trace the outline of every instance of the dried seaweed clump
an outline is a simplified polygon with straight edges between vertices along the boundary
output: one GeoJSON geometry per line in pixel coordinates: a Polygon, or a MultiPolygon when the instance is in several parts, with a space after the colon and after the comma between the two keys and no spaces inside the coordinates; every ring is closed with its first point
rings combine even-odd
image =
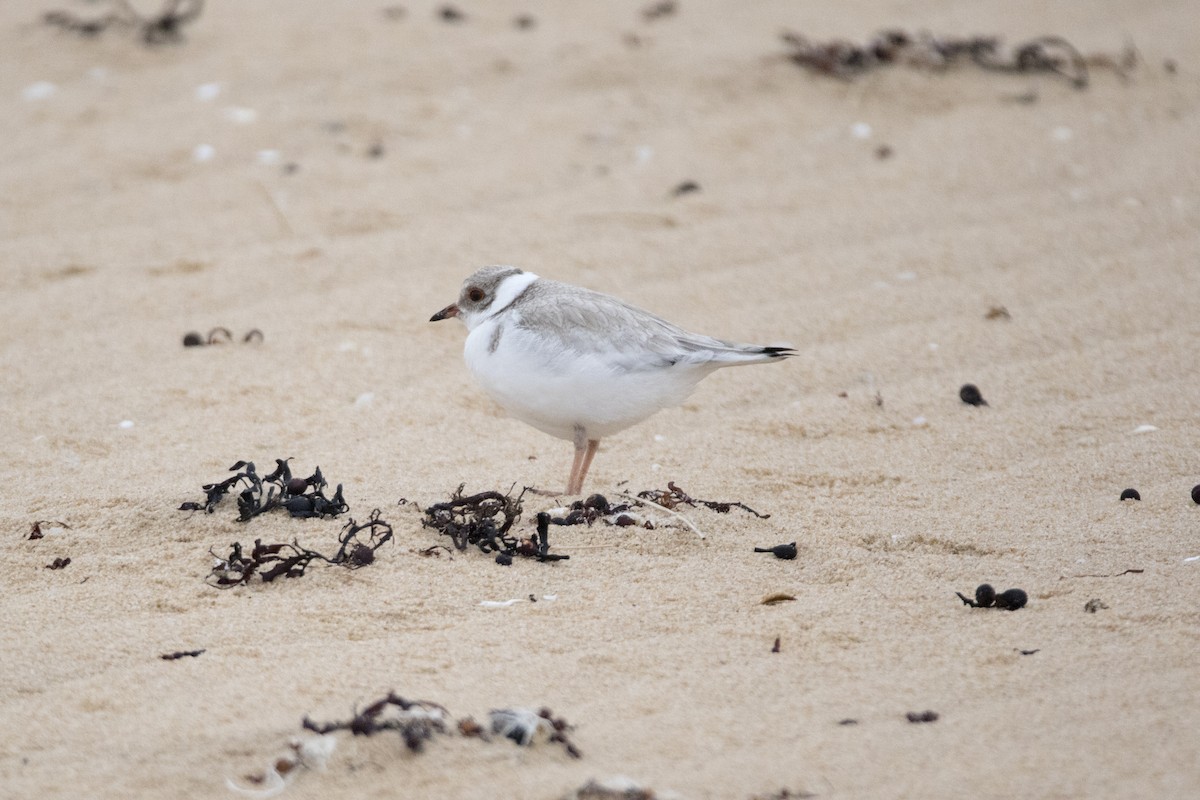
{"type": "Polygon", "coordinates": [[[291,459],[276,459],[277,469],[265,476],[258,476],[253,462],[239,461],[229,468],[237,474],[222,481],[201,486],[207,497],[204,503],[184,502],[178,510],[213,512],[225,495],[240,488],[237,497],[240,521],[247,521],[256,516],[278,508],[286,509],[293,517],[334,517],[350,509],[344,499],[342,485],[338,484],[332,497],[326,496],[325,491],[328,485],[319,467],[307,478],[293,477],[288,463],[291,459]]]}
{"type": "Polygon", "coordinates": [[[344,721],[318,724],[305,715],[302,725],[305,729],[321,734],[344,730],[349,731],[356,736],[369,736],[385,731],[396,731],[411,752],[421,752],[425,743],[437,735],[450,733],[447,724],[450,714],[441,704],[420,700],[410,701],[390,691],[387,696],[372,703],[349,719],[344,721]]]}
{"type": "Polygon", "coordinates": [[[464,484],[460,484],[448,501],[427,506],[422,524],[450,537],[457,549],[461,551],[474,544],[484,554],[496,553],[499,563],[510,563],[513,556],[533,558],[539,561],[566,560],[568,556],[550,553],[548,538],[549,514],[539,513],[537,532],[526,539],[511,532],[521,515],[523,491],[515,497],[495,491],[487,491],[467,496],[463,494],[464,484]]]}
{"type": "Polygon", "coordinates": [[[352,519],[344,526],[339,536],[340,547],[333,556],[326,556],[317,551],[301,547],[298,542],[265,544],[257,538],[250,553],[246,555],[240,542],[232,543],[229,555],[222,557],[209,550],[216,561],[206,581],[211,585],[221,588],[247,584],[256,573],[265,584],[281,576],[289,578],[301,577],[312,562],[317,561],[353,569],[364,567],[374,562],[376,551],[394,536],[392,526],[380,518],[380,509],[375,509],[366,523],[358,524],[352,519]],[[365,538],[359,536],[365,532],[365,538]]]}
{"type": "Polygon", "coordinates": [[[1131,46],[1119,55],[1099,54],[1085,56],[1063,37],[1054,35],[1040,36],[1007,49],[999,36],[941,37],[924,32],[912,33],[894,29],[884,31],[863,44],[842,40],[814,42],[797,33],[784,32],[781,39],[790,47],[789,59],[802,67],[820,74],[848,80],[878,68],[899,64],[934,70],[942,70],[963,65],[973,65],[984,70],[1013,73],[1044,73],[1062,77],[1079,89],[1087,88],[1090,67],[1111,69],[1122,77],[1137,64],[1137,53],[1131,46]]]}

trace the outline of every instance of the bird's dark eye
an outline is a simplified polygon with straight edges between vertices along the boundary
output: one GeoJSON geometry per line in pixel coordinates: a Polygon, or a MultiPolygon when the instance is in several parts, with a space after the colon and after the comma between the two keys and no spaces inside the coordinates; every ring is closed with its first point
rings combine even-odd
{"type": "Polygon", "coordinates": [[[485,293],[483,290],[477,287],[471,287],[467,292],[467,296],[470,301],[478,303],[483,300],[485,293]]]}

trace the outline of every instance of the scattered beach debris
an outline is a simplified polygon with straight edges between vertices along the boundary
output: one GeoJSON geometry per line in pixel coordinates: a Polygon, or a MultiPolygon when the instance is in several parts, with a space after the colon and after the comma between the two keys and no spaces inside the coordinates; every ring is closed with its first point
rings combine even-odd
{"type": "Polygon", "coordinates": [[[221,589],[247,584],[256,573],[265,584],[281,576],[289,578],[302,577],[313,560],[357,570],[374,562],[376,551],[392,538],[393,530],[390,524],[379,518],[380,510],[375,508],[366,523],[358,524],[352,519],[344,526],[338,537],[340,547],[333,556],[326,556],[317,551],[301,547],[298,542],[265,544],[257,538],[249,556],[245,556],[241,542],[232,543],[229,556],[222,558],[210,550],[215,562],[206,582],[221,589]],[[365,540],[358,537],[363,531],[367,532],[365,540]]]}
{"type": "Polygon", "coordinates": [[[530,14],[521,14],[514,17],[513,22],[514,27],[523,30],[530,30],[537,26],[537,18],[530,14]]]}
{"type": "Polygon", "coordinates": [[[188,657],[197,657],[207,651],[204,649],[195,649],[197,650],[179,651],[162,654],[158,657],[162,660],[168,661],[177,660],[188,657]]]}
{"type": "Polygon", "coordinates": [[[1032,649],[1028,650],[1022,649],[1016,649],[1019,654],[1023,656],[1027,656],[1035,654],[1040,652],[1040,648],[1038,649],[1032,649]]]}
{"type": "Polygon", "coordinates": [[[492,732],[526,747],[543,738],[548,742],[562,744],[567,754],[573,758],[581,758],[582,754],[570,740],[567,733],[574,728],[564,719],[555,717],[549,708],[544,707],[535,712],[529,709],[519,708],[497,709],[489,712],[489,716],[492,732]]]}
{"type": "Polygon", "coordinates": [[[68,11],[51,11],[43,14],[43,21],[47,24],[84,37],[96,37],[110,28],[133,30],[145,45],[176,43],[183,41],[183,28],[201,15],[205,0],[166,0],[158,13],[147,16],[140,14],[128,0],[110,0],[107,4],[108,12],[95,18],[86,19],[68,11]]]}
{"type": "Polygon", "coordinates": [[[977,386],[971,383],[966,383],[960,387],[959,396],[963,403],[973,406],[988,406],[987,402],[983,397],[977,386]]]}
{"type": "Polygon", "coordinates": [[[336,748],[337,740],[334,735],[313,735],[302,738],[294,736],[289,743],[289,751],[277,757],[267,769],[260,773],[244,776],[245,780],[258,788],[245,788],[227,777],[226,782],[227,788],[243,796],[254,798],[269,798],[280,794],[301,771],[300,767],[322,771],[336,748]]]}
{"type": "Polygon", "coordinates": [[[410,751],[417,753],[422,751],[425,744],[439,734],[444,735],[450,733],[446,723],[450,716],[446,708],[436,703],[420,700],[410,701],[390,691],[387,696],[370,704],[348,720],[328,723],[315,723],[306,715],[301,723],[304,729],[323,735],[345,730],[356,736],[369,736],[385,731],[396,731],[410,751]]]}
{"type": "Polygon", "coordinates": [[[1120,501],[1131,500],[1140,501],[1141,499],[1140,493],[1135,488],[1128,488],[1123,490],[1120,496],[1120,501]]]}
{"type": "Polygon", "coordinates": [[[837,722],[838,726],[852,726],[858,724],[858,720],[853,718],[845,718],[837,722]]]}
{"type": "Polygon", "coordinates": [[[72,560],[69,556],[65,558],[60,557],[56,557],[51,563],[46,564],[44,568],[52,570],[59,570],[69,566],[72,560]]]}
{"type": "Polygon", "coordinates": [[[687,180],[680,183],[673,188],[671,192],[672,196],[677,197],[691,193],[697,193],[701,191],[700,184],[692,180],[687,180]]]}
{"type": "Polygon", "coordinates": [[[1095,614],[1098,611],[1108,609],[1110,607],[1099,598],[1093,598],[1088,600],[1084,606],[1084,612],[1095,614]]]}
{"type": "Polygon", "coordinates": [[[1025,606],[1028,601],[1028,594],[1022,589],[1009,589],[999,593],[989,584],[984,583],[978,586],[973,600],[959,592],[955,592],[963,603],[974,608],[989,608],[993,607],[1006,610],[1016,610],[1025,606]]]}
{"type": "Polygon", "coordinates": [[[796,541],[786,544],[782,544],[767,548],[757,547],[753,548],[755,553],[771,553],[777,558],[785,560],[792,560],[796,558],[797,554],[797,550],[796,541]]]}
{"type": "Polygon", "coordinates": [[[1195,504],[1200,505],[1200,484],[1198,484],[1191,489],[1191,498],[1195,504]]]}
{"type": "Polygon", "coordinates": [[[1159,428],[1150,424],[1143,424],[1136,427],[1132,432],[1134,434],[1141,434],[1159,431],[1159,428]]]}
{"type": "Polygon", "coordinates": [[[894,153],[894,149],[889,145],[885,144],[880,144],[874,152],[877,159],[881,160],[885,160],[891,157],[894,153]]]}
{"type": "Polygon", "coordinates": [[[256,516],[283,507],[294,517],[333,517],[346,512],[349,508],[344,499],[342,485],[338,484],[332,497],[327,497],[324,492],[328,485],[319,467],[307,478],[292,477],[288,459],[275,459],[277,468],[266,476],[258,476],[253,462],[240,460],[228,469],[238,473],[222,481],[201,486],[206,495],[206,502],[184,502],[177,510],[213,512],[225,495],[240,486],[244,487],[237,496],[240,521],[247,521],[256,516]]]}
{"type": "Polygon", "coordinates": [[[773,646],[771,650],[772,653],[781,653],[781,637],[776,636],[773,646]]]}
{"type": "MultiPolygon", "coordinates": [[[[203,336],[199,333],[194,331],[185,334],[182,341],[185,347],[192,347],[225,344],[233,341],[232,333],[225,327],[216,327],[209,331],[208,336],[203,336]]],[[[261,330],[255,328],[246,333],[242,338],[242,343],[261,343],[265,340],[261,330]]]]}
{"type": "Polygon", "coordinates": [[[897,29],[882,31],[863,45],[839,39],[816,43],[798,33],[785,32],[780,36],[790,50],[788,58],[798,65],[817,74],[848,80],[882,67],[900,65],[929,70],[944,70],[964,65],[973,65],[988,71],[1011,73],[1043,73],[1063,77],[1076,88],[1083,89],[1089,85],[1089,68],[1108,69],[1123,78],[1139,63],[1137,51],[1130,44],[1118,55],[1103,53],[1084,56],[1064,37],[1052,35],[1037,37],[1006,49],[1000,36],[944,37],[924,32],[912,33],[897,29]]]}
{"type": "Polygon", "coordinates": [[[937,721],[940,715],[936,712],[931,710],[927,710],[922,712],[907,712],[906,717],[907,721],[914,724],[923,723],[931,723],[937,721]]]}
{"type": "Polygon", "coordinates": [[[586,784],[575,789],[563,797],[562,800],[668,800],[652,790],[645,788],[626,776],[614,776],[603,780],[590,779],[586,784]]]}
{"type": "Polygon", "coordinates": [[[542,562],[550,562],[569,559],[567,555],[549,553],[548,529],[552,517],[546,512],[540,512],[537,516],[536,532],[525,539],[509,532],[520,518],[525,490],[515,497],[495,491],[487,491],[468,496],[462,494],[465,484],[460,484],[447,502],[437,503],[427,507],[422,524],[450,537],[457,549],[461,551],[474,544],[485,554],[497,553],[497,563],[509,565],[513,556],[532,558],[542,562]]]}
{"type": "Polygon", "coordinates": [[[787,602],[795,601],[797,597],[785,593],[777,592],[765,596],[760,602],[759,604],[771,606],[787,602]]]}
{"type": "Polygon", "coordinates": [[[29,540],[35,540],[43,538],[47,531],[42,530],[45,525],[48,531],[58,528],[65,529],[70,529],[70,526],[65,523],[60,521],[37,520],[32,523],[29,533],[26,538],[29,540]]]}
{"type": "Polygon", "coordinates": [[[465,738],[491,742],[493,733],[527,747],[540,742],[561,744],[571,758],[581,758],[581,753],[567,735],[573,728],[565,719],[555,716],[548,707],[535,711],[518,707],[490,711],[490,732],[471,717],[466,717],[451,725],[452,715],[442,704],[424,700],[411,700],[390,691],[387,695],[354,712],[349,719],[318,723],[306,714],[302,720],[303,730],[316,734],[290,740],[288,753],[278,758],[263,772],[243,777],[255,788],[246,788],[227,778],[227,786],[232,790],[249,797],[268,797],[280,793],[303,767],[322,770],[337,746],[337,734],[348,731],[352,736],[373,736],[384,732],[397,734],[411,754],[424,753],[427,744],[440,737],[451,737],[456,733],[465,738]]]}

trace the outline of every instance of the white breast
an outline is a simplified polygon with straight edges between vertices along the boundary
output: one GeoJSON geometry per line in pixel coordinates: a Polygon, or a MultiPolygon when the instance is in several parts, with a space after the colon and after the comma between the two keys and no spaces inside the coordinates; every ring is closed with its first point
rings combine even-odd
{"type": "Polygon", "coordinates": [[[615,368],[598,354],[580,354],[566,350],[560,343],[517,326],[519,312],[515,308],[496,319],[486,319],[474,327],[467,337],[464,354],[468,367],[486,393],[512,416],[550,435],[572,441],[577,425],[583,428],[588,438],[601,439],[639,422],[663,408],[682,403],[703,377],[717,366],[678,365],[651,370],[632,371],[615,368]]]}

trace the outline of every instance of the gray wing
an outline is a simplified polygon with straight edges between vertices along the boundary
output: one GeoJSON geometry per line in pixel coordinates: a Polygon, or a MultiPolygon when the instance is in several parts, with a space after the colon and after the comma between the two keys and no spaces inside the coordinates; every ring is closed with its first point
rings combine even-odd
{"type": "Polygon", "coordinates": [[[609,362],[612,368],[630,372],[667,367],[677,364],[721,366],[757,362],[791,355],[791,349],[740,344],[690,332],[659,317],[611,296],[541,278],[509,309],[518,315],[518,326],[528,332],[553,340],[555,344],[577,354],[598,356],[609,362]]]}

